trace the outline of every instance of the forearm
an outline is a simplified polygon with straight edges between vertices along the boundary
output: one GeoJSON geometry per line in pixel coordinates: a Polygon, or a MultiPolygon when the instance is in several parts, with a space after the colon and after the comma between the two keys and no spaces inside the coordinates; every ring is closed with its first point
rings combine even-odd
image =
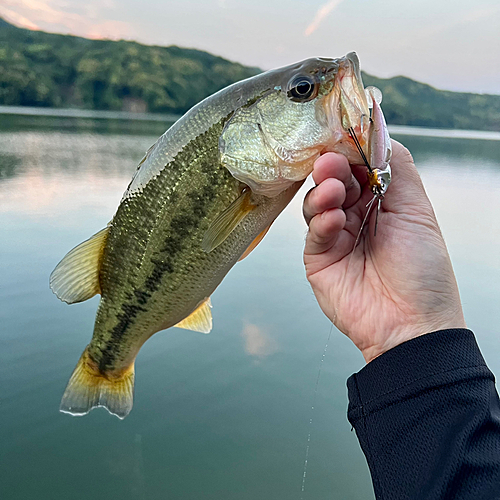
{"type": "Polygon", "coordinates": [[[419,337],[398,346],[377,358],[348,380],[349,400],[349,420],[355,429],[370,468],[377,499],[388,500],[436,500],[440,499],[469,500],[485,500],[500,499],[500,405],[492,374],[486,366],[472,333],[467,330],[446,330],[419,337]]]}

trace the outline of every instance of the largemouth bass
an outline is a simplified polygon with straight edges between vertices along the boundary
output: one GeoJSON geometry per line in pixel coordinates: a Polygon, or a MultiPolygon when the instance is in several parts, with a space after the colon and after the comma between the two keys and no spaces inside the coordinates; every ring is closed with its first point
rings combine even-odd
{"type": "Polygon", "coordinates": [[[68,303],[80,302],[101,294],[92,340],[83,353],[70,379],[62,399],[60,410],[73,415],[83,415],[99,405],[123,419],[132,409],[135,359],[143,343],[155,333],[173,326],[208,333],[212,327],[210,296],[236,262],[247,255],[261,240],[274,220],[290,201],[312,169],[314,162],[323,151],[339,151],[358,164],[366,155],[381,163],[380,154],[386,159],[385,130],[374,132],[369,109],[370,94],[363,88],[357,56],[353,53],[339,59],[315,58],[265,73],[234,84],[207,98],[185,114],[147,152],[125,193],[116,213],[108,226],[69,252],[51,274],[50,285],[57,297],[68,303]]]}

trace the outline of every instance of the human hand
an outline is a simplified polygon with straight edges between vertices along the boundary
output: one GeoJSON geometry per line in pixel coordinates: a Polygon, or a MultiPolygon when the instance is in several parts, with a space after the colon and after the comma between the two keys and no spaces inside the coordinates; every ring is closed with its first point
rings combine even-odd
{"type": "Polygon", "coordinates": [[[442,329],[466,327],[458,290],[450,259],[433,210],[409,151],[398,142],[392,141],[393,153],[391,162],[392,180],[384,199],[378,218],[377,233],[374,237],[375,211],[371,214],[354,253],[352,251],[370,200],[374,197],[367,184],[366,166],[350,166],[346,158],[338,153],[326,153],[316,161],[312,175],[317,186],[309,191],[304,201],[303,212],[309,227],[304,253],[306,274],[321,308],[327,316],[361,351],[367,362],[399,344],[417,336],[442,329]]]}

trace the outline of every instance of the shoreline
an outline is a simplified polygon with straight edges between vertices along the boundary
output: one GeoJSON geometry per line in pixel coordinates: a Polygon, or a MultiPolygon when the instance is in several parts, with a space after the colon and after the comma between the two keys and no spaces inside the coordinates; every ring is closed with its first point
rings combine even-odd
{"type": "Polygon", "coordinates": [[[182,115],[168,114],[137,113],[122,111],[87,110],[76,108],[50,108],[40,107],[18,106],[0,106],[0,115],[36,116],[53,117],[59,118],[63,117],[72,118],[99,119],[110,119],[123,120],[167,122],[177,121],[182,115]]]}
{"type": "MultiPolygon", "coordinates": [[[[0,115],[10,115],[44,117],[116,120],[154,122],[161,122],[172,123],[179,119],[182,115],[168,114],[137,113],[122,111],[87,110],[75,108],[51,108],[20,106],[0,106],[0,115]]],[[[403,135],[433,137],[464,139],[476,139],[500,141],[500,132],[494,131],[467,130],[465,129],[445,129],[414,126],[396,125],[388,124],[389,132],[395,135],[403,135]]]]}

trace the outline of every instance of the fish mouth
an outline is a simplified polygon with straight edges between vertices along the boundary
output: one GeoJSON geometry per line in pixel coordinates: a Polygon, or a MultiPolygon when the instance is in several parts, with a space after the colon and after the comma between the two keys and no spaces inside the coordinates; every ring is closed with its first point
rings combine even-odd
{"type": "Polygon", "coordinates": [[[363,84],[358,57],[354,51],[340,60],[339,67],[332,90],[325,98],[323,102],[324,112],[327,118],[327,123],[332,135],[331,142],[325,147],[325,152],[334,150],[343,154],[353,163],[366,163],[365,159],[368,155],[368,150],[370,115],[370,108],[363,84]]]}

